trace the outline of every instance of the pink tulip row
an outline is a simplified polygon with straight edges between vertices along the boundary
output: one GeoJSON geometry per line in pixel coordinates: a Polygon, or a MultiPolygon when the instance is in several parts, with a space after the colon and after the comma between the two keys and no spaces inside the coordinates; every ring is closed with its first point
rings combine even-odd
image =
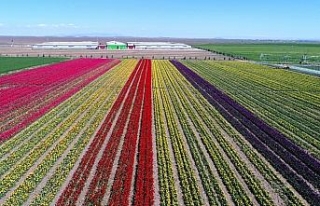
{"type": "Polygon", "coordinates": [[[69,61],[46,66],[31,70],[27,70],[17,73],[4,76],[0,78],[0,92],[1,97],[0,102],[0,142],[11,137],[22,129],[29,125],[37,119],[67,99],[78,91],[114,66],[118,61],[98,59],[77,59],[69,61]]]}

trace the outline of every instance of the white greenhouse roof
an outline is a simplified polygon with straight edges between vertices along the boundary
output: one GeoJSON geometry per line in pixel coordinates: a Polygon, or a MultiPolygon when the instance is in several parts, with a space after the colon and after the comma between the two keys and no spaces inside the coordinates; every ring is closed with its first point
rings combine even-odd
{"type": "Polygon", "coordinates": [[[36,44],[32,46],[32,49],[96,49],[99,45],[99,43],[98,42],[86,41],[83,41],[79,42],[47,42],[36,44]]]}
{"type": "Polygon", "coordinates": [[[108,45],[127,45],[125,43],[117,41],[110,41],[105,43],[108,45]]]}
{"type": "Polygon", "coordinates": [[[139,45],[148,46],[152,46],[154,45],[159,46],[190,46],[182,43],[165,42],[128,42],[128,45],[132,45],[141,46],[139,45]]]}
{"type": "Polygon", "coordinates": [[[167,49],[171,50],[172,49],[189,49],[193,48],[189,45],[182,43],[163,42],[162,42],[128,42],[128,46],[130,47],[134,47],[136,49],[161,49],[159,50],[167,49]]]}
{"type": "Polygon", "coordinates": [[[99,44],[98,42],[86,41],[83,41],[79,42],[47,42],[36,44],[34,45],[37,46],[71,46],[69,45],[76,46],[98,46],[99,44]]]}

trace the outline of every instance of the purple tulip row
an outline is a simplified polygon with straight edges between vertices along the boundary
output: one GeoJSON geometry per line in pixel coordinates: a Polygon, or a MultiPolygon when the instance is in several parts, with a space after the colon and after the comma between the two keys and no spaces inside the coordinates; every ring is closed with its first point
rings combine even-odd
{"type": "Polygon", "coordinates": [[[247,109],[205,80],[180,62],[173,60],[171,62],[188,80],[237,130],[279,171],[310,204],[317,204],[320,200],[320,196],[319,192],[320,184],[320,162],[306,151],[301,148],[288,139],[287,137],[266,123],[247,109]]]}

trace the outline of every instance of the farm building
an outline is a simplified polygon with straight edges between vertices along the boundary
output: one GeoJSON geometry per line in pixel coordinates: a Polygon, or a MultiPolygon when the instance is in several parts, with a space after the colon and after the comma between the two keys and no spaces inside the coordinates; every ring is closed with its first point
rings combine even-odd
{"type": "Polygon", "coordinates": [[[122,50],[127,49],[127,44],[121,42],[115,41],[108,41],[110,42],[106,42],[106,48],[109,50],[122,50]]]}
{"type": "Polygon", "coordinates": [[[191,46],[181,43],[163,42],[127,42],[129,50],[130,49],[191,49],[191,46]]]}
{"type": "Polygon", "coordinates": [[[106,45],[102,43],[99,43],[98,49],[106,49],[106,45]]]}
{"type": "Polygon", "coordinates": [[[85,41],[81,41],[83,42],[47,42],[36,44],[32,46],[32,49],[97,49],[99,45],[99,43],[97,42],[85,41]]]}

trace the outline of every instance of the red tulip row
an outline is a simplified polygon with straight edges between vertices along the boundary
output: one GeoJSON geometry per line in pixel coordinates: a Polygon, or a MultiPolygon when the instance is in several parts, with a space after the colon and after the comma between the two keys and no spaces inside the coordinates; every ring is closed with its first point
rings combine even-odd
{"type": "Polygon", "coordinates": [[[133,165],[128,162],[133,162],[135,150],[135,141],[139,125],[137,123],[140,118],[140,114],[134,109],[140,107],[142,96],[138,94],[141,93],[141,83],[143,80],[143,70],[142,70],[144,62],[142,61],[138,69],[138,73],[131,88],[128,96],[124,104],[123,109],[117,121],[116,126],[113,132],[101,159],[98,165],[97,171],[90,185],[89,190],[85,204],[89,204],[100,205],[107,188],[107,183],[111,173],[112,168],[122,135],[125,134],[125,138],[121,152],[121,156],[119,160],[118,167],[113,186],[110,203],[112,205],[129,205],[127,204],[117,204],[118,201],[112,199],[115,198],[119,198],[125,201],[129,195],[131,181],[127,180],[131,178],[133,170],[133,165]],[[129,124],[126,133],[125,125],[129,117],[129,124]]]}
{"type": "Polygon", "coordinates": [[[82,190],[82,189],[89,177],[90,172],[106,137],[110,130],[119,110],[120,110],[120,115],[117,121],[111,137],[106,147],[103,152],[103,156],[98,164],[98,167],[95,176],[90,185],[89,194],[87,194],[87,201],[91,200],[95,202],[101,201],[105,191],[112,166],[120,141],[131,106],[133,101],[133,97],[132,93],[135,93],[138,81],[141,74],[141,69],[139,70],[141,62],[140,61],[131,75],[111,109],[95,137],[88,150],[83,157],[69,184],[60,197],[58,201],[57,205],[75,204],[82,190]],[[98,187],[99,191],[93,190],[98,187]],[[102,176],[107,176],[102,180],[102,176]]]}
{"type": "Polygon", "coordinates": [[[138,164],[137,169],[135,190],[134,201],[133,205],[153,205],[154,198],[154,194],[153,187],[154,189],[153,168],[153,159],[152,136],[152,89],[151,60],[147,66],[147,73],[145,87],[145,99],[144,97],[142,116],[140,134],[139,146],[138,155],[138,164]]]}
{"type": "MultiPolygon", "coordinates": [[[[145,64],[145,60],[142,65],[143,69],[141,74],[140,79],[132,105],[132,109],[131,112],[125,119],[129,118],[129,122],[126,133],[125,132],[124,142],[121,150],[121,154],[119,159],[118,166],[111,191],[111,195],[109,201],[109,205],[129,205],[129,198],[132,179],[132,175],[134,170],[134,160],[136,151],[137,143],[139,128],[140,124],[139,123],[141,116],[141,107],[143,102],[144,94],[144,88],[146,73],[145,64]]],[[[131,105],[127,105],[130,107],[131,105]]],[[[120,132],[122,133],[126,131],[120,132]]]]}
{"type": "Polygon", "coordinates": [[[135,100],[129,121],[129,125],[125,136],[120,158],[118,164],[118,166],[111,191],[112,191],[108,205],[129,205],[130,199],[130,193],[133,176],[135,155],[138,146],[137,171],[134,199],[133,197],[134,204],[141,205],[150,205],[153,201],[153,191],[152,150],[152,115],[151,86],[151,60],[144,60],[142,65],[143,71],[139,84],[135,100]],[[140,127],[140,135],[139,132],[139,125],[140,127]],[[147,183],[143,182],[147,180],[147,183]],[[138,139],[138,145],[137,144],[138,139]]]}
{"type": "Polygon", "coordinates": [[[1,96],[0,115],[0,141],[9,138],[33,122],[47,112],[74,94],[118,63],[118,61],[95,59],[78,59],[43,67],[36,69],[23,71],[18,73],[1,77],[0,88],[5,88],[0,91],[1,96]]]}

